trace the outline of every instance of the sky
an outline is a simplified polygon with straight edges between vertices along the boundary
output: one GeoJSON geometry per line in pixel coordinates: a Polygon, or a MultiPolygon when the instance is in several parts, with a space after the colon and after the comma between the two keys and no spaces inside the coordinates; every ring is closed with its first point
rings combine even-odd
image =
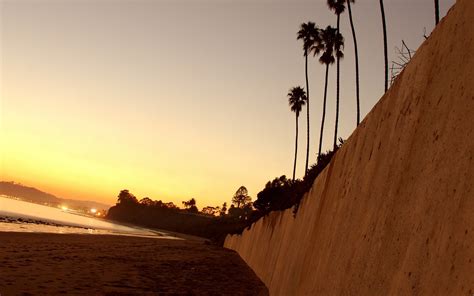
{"type": "MultiPolygon", "coordinates": [[[[128,189],[139,198],[148,197],[181,205],[181,201],[195,198],[199,208],[229,203],[236,190],[244,184],[254,200],[267,181],[281,175],[292,176],[294,153],[295,119],[287,103],[287,90],[296,85],[305,86],[302,44],[296,40],[296,34],[302,22],[313,21],[320,27],[335,26],[336,18],[323,0],[155,0],[122,1],[116,0],[0,0],[0,180],[18,182],[63,197],[114,204],[120,190],[128,189]]],[[[361,116],[365,116],[383,95],[384,79],[383,40],[379,1],[358,0],[352,7],[359,50],[361,101],[361,116]]],[[[434,6],[432,0],[384,0],[387,23],[389,61],[397,59],[396,49],[403,39],[411,49],[417,49],[434,27],[434,6]]],[[[353,42],[347,12],[341,15],[341,32],[345,38],[345,56],[341,63],[341,96],[339,136],[347,139],[356,127],[355,75],[353,42]]],[[[315,57],[309,60],[310,99],[310,163],[315,163],[319,137],[325,69],[315,57]]],[[[335,67],[331,67],[323,151],[329,149],[334,135],[335,101],[335,67]]],[[[306,152],[306,112],[301,113],[297,176],[303,177],[306,152]]],[[[440,3],[440,15],[444,16],[456,0],[447,0],[440,3]]]]}

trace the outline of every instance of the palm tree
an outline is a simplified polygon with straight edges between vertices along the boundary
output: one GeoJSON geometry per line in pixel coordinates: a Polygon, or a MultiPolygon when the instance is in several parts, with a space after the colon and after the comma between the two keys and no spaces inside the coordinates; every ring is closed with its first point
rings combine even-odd
{"type": "Polygon", "coordinates": [[[384,48],[385,68],[385,93],[388,89],[388,62],[387,43],[387,37],[386,24],[384,8],[383,0],[380,0],[380,4],[382,20],[383,28],[384,44],[384,48]]]}
{"type": "Polygon", "coordinates": [[[335,62],[337,55],[342,56],[342,52],[338,48],[343,44],[343,40],[342,35],[337,32],[337,29],[328,26],[326,29],[320,30],[320,43],[314,45],[311,49],[314,53],[314,55],[320,55],[319,62],[326,65],[325,84],[323,104],[322,120],[321,125],[320,137],[318,153],[318,161],[321,154],[326,111],[327,93],[328,82],[329,66],[335,62]]]}
{"type": "Polygon", "coordinates": [[[360,121],[360,104],[359,85],[359,67],[358,54],[358,50],[356,36],[353,21],[351,9],[351,4],[349,3],[355,3],[355,0],[347,0],[347,5],[350,23],[353,37],[355,56],[356,79],[356,94],[357,116],[357,126],[359,125],[360,121]]]}
{"type": "Polygon", "coordinates": [[[435,22],[437,26],[439,22],[439,0],[434,0],[435,6],[435,22]]]}
{"type": "MultiPolygon", "coordinates": [[[[336,55],[337,65],[337,70],[336,93],[336,114],[335,121],[334,144],[334,150],[337,145],[337,135],[338,129],[339,113],[340,91],[340,58],[343,56],[336,55]]],[[[345,7],[345,0],[328,0],[327,3],[330,9],[334,11],[337,16],[337,33],[340,34],[340,14],[344,13],[345,7]]]]}
{"type": "Polygon", "coordinates": [[[310,22],[301,24],[300,29],[297,34],[297,40],[303,40],[303,46],[305,61],[305,67],[306,89],[307,99],[306,103],[307,111],[307,142],[305,170],[305,176],[308,169],[309,156],[310,134],[310,129],[309,100],[310,96],[309,93],[308,70],[308,54],[311,48],[314,44],[318,42],[319,38],[319,30],[313,22],[310,22]]]}
{"type": "Polygon", "coordinates": [[[306,96],[304,89],[299,86],[291,88],[288,94],[288,99],[290,107],[292,112],[295,112],[296,116],[296,129],[295,152],[294,167],[293,174],[293,180],[295,180],[296,165],[297,161],[298,138],[298,118],[303,106],[305,105],[307,99],[306,96]]]}

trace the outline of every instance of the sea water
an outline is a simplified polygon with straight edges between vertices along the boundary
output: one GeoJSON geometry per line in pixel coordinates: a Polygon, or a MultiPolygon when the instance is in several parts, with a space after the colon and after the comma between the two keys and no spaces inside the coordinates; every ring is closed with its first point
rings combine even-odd
{"type": "Polygon", "coordinates": [[[90,234],[105,234],[122,235],[146,237],[175,239],[175,237],[164,232],[151,230],[137,227],[126,226],[107,221],[97,218],[80,215],[68,210],[27,202],[0,195],[0,231],[25,232],[36,232],[90,234]]]}

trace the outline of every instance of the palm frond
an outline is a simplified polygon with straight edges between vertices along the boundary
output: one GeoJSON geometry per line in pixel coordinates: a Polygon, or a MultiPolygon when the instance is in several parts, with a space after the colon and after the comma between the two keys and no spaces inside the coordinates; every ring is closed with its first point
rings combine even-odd
{"type": "Polygon", "coordinates": [[[345,4],[346,0],[328,0],[327,3],[328,7],[335,12],[336,15],[338,15],[342,14],[345,10],[345,4]]]}
{"type": "Polygon", "coordinates": [[[318,43],[319,39],[319,29],[314,22],[308,22],[300,25],[300,29],[297,33],[297,40],[303,40],[303,48],[305,52],[305,55],[309,52],[311,51],[311,47],[316,43],[318,43]]]}
{"type": "Polygon", "coordinates": [[[321,54],[319,61],[323,64],[329,65],[334,63],[336,57],[341,58],[343,57],[344,39],[341,34],[337,32],[337,29],[327,25],[326,29],[320,30],[319,34],[320,42],[312,46],[310,50],[314,53],[315,56],[321,54]]]}
{"type": "Polygon", "coordinates": [[[288,97],[288,101],[291,111],[296,113],[297,115],[298,116],[302,109],[302,108],[306,103],[307,99],[305,90],[302,87],[298,86],[290,89],[287,95],[288,97]]]}

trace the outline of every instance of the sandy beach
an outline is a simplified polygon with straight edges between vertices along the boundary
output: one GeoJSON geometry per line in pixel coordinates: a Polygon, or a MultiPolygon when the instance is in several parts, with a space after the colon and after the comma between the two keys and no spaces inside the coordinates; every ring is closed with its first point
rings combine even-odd
{"type": "Polygon", "coordinates": [[[267,295],[267,289],[254,273],[235,252],[194,240],[180,240],[158,239],[105,235],[90,235],[0,232],[0,292],[1,296],[18,295],[145,295],[267,295]]]}

